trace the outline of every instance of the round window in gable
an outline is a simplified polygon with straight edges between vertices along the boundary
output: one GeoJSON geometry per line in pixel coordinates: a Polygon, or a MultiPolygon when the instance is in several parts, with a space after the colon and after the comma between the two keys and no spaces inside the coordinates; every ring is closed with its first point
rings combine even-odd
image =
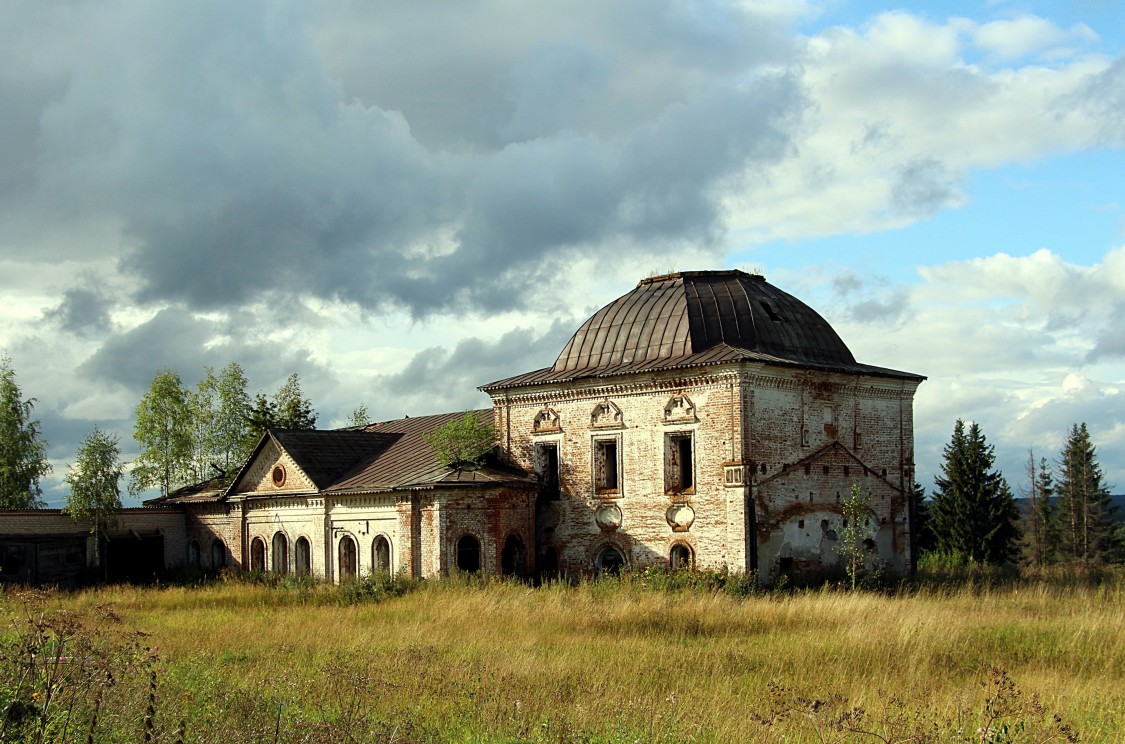
{"type": "Polygon", "coordinates": [[[272,471],[272,482],[275,487],[280,487],[284,485],[286,481],[286,471],[283,465],[276,465],[272,471]]]}

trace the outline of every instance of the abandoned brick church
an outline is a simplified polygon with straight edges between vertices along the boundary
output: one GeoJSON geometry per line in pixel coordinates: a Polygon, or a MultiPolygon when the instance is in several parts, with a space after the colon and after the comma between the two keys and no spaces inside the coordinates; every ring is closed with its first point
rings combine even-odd
{"type": "Polygon", "coordinates": [[[859,363],[828,323],[810,307],[757,276],[737,271],[700,271],[652,277],[597,312],[578,329],[552,366],[483,385],[493,407],[478,414],[491,419],[500,435],[495,457],[476,468],[441,467],[421,435],[463,413],[406,418],[343,431],[269,431],[231,485],[223,490],[185,490],[161,502],[185,513],[186,559],[208,567],[227,565],[279,572],[309,573],[335,581],[382,570],[429,578],[456,569],[494,574],[577,576],[654,565],[723,567],[757,573],[767,583],[784,574],[827,570],[836,565],[842,502],[855,482],[872,500],[870,556],[893,572],[907,571],[913,552],[908,492],[913,479],[913,396],[922,376],[859,363]]]}
{"type": "MultiPolygon", "coordinates": [[[[493,406],[476,414],[492,421],[499,435],[495,455],[478,467],[443,467],[422,436],[465,412],[407,418],[344,430],[270,430],[231,483],[186,488],[123,515],[106,558],[126,579],[180,564],[310,574],[335,582],[382,570],[425,578],[458,570],[532,577],[575,577],[649,566],[696,566],[754,572],[767,584],[784,575],[830,571],[836,566],[841,507],[854,482],[871,498],[868,558],[895,573],[909,570],[914,552],[909,492],[913,479],[913,395],[923,376],[859,363],[828,323],[807,305],[756,276],[738,271],[699,271],[652,277],[597,312],[578,329],[552,366],[482,385],[493,406]]],[[[40,580],[94,555],[93,540],[63,516],[39,511],[6,516],[0,541],[13,566],[4,565],[5,576],[40,580]]]]}

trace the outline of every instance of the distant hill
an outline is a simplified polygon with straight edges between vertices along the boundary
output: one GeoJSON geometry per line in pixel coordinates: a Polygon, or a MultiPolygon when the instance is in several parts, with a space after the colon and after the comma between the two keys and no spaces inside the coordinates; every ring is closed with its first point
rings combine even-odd
{"type": "MultiPolygon", "coordinates": [[[[1110,495],[1110,500],[1111,508],[1115,509],[1112,516],[1116,521],[1125,521],[1125,494],[1110,495]]],[[[1031,509],[1031,501],[1027,498],[1016,498],[1015,501],[1021,516],[1030,513],[1031,509]]]]}

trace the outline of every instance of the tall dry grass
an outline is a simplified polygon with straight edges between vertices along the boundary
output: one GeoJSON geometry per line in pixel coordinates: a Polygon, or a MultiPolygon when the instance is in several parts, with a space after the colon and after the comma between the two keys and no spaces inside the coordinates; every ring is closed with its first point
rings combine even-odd
{"type": "Polygon", "coordinates": [[[1042,581],[999,586],[922,587],[890,593],[807,590],[740,597],[700,588],[654,590],[640,580],[534,588],[513,584],[432,581],[381,601],[344,602],[332,587],[277,588],[245,583],[159,589],[115,587],[56,597],[59,606],[78,612],[107,604],[156,648],[163,671],[160,694],[168,727],[184,717],[189,741],[232,741],[232,727],[257,740],[306,741],[716,741],[877,741],[824,728],[858,706],[866,711],[861,727],[899,725],[902,736],[917,722],[930,741],[977,741],[991,687],[1003,669],[1019,689],[1019,705],[1037,696],[1045,711],[1020,708],[1007,721],[1049,727],[1054,712],[1090,741],[1117,741],[1125,727],[1125,590],[1119,577],[1097,585],[1042,581]]]}

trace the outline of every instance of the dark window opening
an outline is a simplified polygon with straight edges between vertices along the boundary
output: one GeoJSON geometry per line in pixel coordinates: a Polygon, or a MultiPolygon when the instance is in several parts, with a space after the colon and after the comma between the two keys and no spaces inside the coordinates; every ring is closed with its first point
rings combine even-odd
{"type": "Polygon", "coordinates": [[[552,546],[546,546],[541,551],[539,563],[539,569],[540,575],[543,579],[548,580],[557,577],[558,573],[558,554],[556,549],[552,546]]]}
{"type": "Polygon", "coordinates": [[[682,544],[676,544],[671,549],[669,556],[670,567],[673,569],[691,568],[693,564],[692,552],[689,546],[682,544]]]}
{"type": "Polygon", "coordinates": [[[804,520],[798,520],[798,527],[799,529],[803,529],[805,525],[804,524],[804,520]]]}
{"type": "Polygon", "coordinates": [[[805,464],[804,467],[804,471],[805,475],[810,475],[811,473],[811,465],[809,464],[805,464]]]}
{"type": "Polygon", "coordinates": [[[846,477],[850,475],[850,467],[846,465],[843,469],[844,476],[846,477]]]}
{"type": "Polygon", "coordinates": [[[211,546],[211,565],[213,569],[218,569],[226,566],[226,547],[222,540],[215,540],[211,546]]]}
{"type": "Polygon", "coordinates": [[[501,571],[504,576],[526,576],[526,551],[522,541],[517,535],[510,535],[505,542],[501,555],[501,571]]]}
{"type": "Polygon", "coordinates": [[[558,500],[560,496],[560,481],[558,447],[554,444],[537,444],[536,449],[536,459],[537,475],[539,480],[541,497],[550,500],[558,500]]]}
{"type": "Polygon", "coordinates": [[[311,572],[311,546],[309,540],[305,537],[299,537],[295,544],[295,572],[299,575],[309,575],[311,572]]]}
{"type": "Polygon", "coordinates": [[[200,547],[197,540],[193,539],[189,541],[188,548],[188,561],[189,565],[197,567],[200,565],[200,547]]]}
{"type": "Polygon", "coordinates": [[[481,565],[480,544],[476,537],[469,535],[464,535],[458,541],[456,547],[456,565],[458,570],[471,573],[479,572],[481,565]]]}
{"type": "Polygon", "coordinates": [[[779,568],[779,573],[783,575],[788,575],[793,571],[794,563],[792,557],[780,557],[778,566],[779,568]]]}
{"type": "Polygon", "coordinates": [[[825,465],[823,466],[822,467],[822,473],[826,475],[830,473],[830,466],[826,465],[825,465]]]}
{"type": "Polygon", "coordinates": [[[251,557],[250,555],[251,570],[265,572],[265,542],[259,537],[255,537],[251,544],[251,557]]]}
{"type": "Polygon", "coordinates": [[[598,556],[595,567],[598,577],[617,575],[620,574],[625,565],[625,560],[622,554],[614,547],[607,547],[598,556]]]}
{"type": "Polygon", "coordinates": [[[598,440],[595,444],[596,489],[600,492],[615,492],[619,490],[618,453],[616,440],[598,440]]]}

